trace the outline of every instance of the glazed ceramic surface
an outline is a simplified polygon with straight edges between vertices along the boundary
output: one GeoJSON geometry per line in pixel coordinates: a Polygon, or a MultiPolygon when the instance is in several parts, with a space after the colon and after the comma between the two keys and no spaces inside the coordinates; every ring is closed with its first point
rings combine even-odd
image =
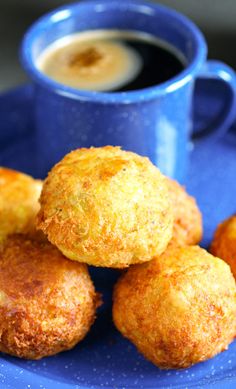
{"type": "Polygon", "coordinates": [[[149,157],[164,173],[181,181],[186,178],[186,171],[191,135],[193,127],[192,106],[195,79],[220,79],[228,86],[230,97],[221,116],[215,118],[214,128],[201,128],[205,133],[222,133],[232,121],[236,111],[235,100],[236,80],[234,72],[224,64],[214,61],[206,61],[207,49],[205,40],[198,28],[184,16],[168,8],[154,4],[131,0],[121,1],[106,1],[100,0],[68,5],[44,16],[31,27],[24,37],[21,52],[22,64],[34,83],[34,118],[41,158],[41,169],[44,173],[67,152],[78,147],[117,145],[149,157]],[[137,91],[114,93],[106,93],[77,90],[60,84],[45,76],[36,68],[36,60],[43,50],[50,44],[61,37],[81,31],[93,29],[111,29],[136,30],[151,34],[167,42],[180,52],[186,61],[186,68],[175,77],[160,85],[137,91]]]}

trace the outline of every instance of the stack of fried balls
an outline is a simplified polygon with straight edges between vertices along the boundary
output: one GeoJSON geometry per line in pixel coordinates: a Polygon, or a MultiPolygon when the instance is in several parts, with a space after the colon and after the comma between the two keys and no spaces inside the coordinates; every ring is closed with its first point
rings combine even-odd
{"type": "Polygon", "coordinates": [[[184,368],[207,359],[226,349],[236,334],[236,287],[233,273],[236,277],[236,216],[219,226],[211,246],[211,254],[197,245],[202,237],[202,217],[195,200],[176,182],[164,176],[147,158],[122,150],[118,147],[107,146],[99,148],[78,149],[68,154],[51,169],[44,183],[22,173],[5,168],[0,169],[0,351],[27,359],[37,359],[70,349],[85,337],[95,320],[97,307],[102,303],[100,295],[96,292],[89,274],[87,265],[123,269],[114,289],[113,300],[113,318],[116,328],[135,345],[144,356],[160,368],[184,368]]]}

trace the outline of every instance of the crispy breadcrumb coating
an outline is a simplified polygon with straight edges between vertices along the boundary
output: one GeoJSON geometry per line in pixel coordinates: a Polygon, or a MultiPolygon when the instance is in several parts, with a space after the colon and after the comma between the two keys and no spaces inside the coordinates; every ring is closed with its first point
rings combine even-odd
{"type": "Polygon", "coordinates": [[[172,247],[158,258],[148,263],[132,266],[118,281],[114,291],[113,318],[117,329],[126,337],[135,344],[142,354],[160,368],[186,368],[192,365],[210,358],[226,349],[235,336],[236,328],[236,290],[235,281],[228,265],[223,261],[213,256],[198,246],[187,246],[185,247],[172,247]]]}
{"type": "Polygon", "coordinates": [[[25,174],[6,168],[0,167],[0,244],[2,244],[5,239],[9,234],[16,233],[27,233],[35,230],[35,218],[39,208],[39,204],[38,200],[42,189],[42,181],[33,179],[33,178],[25,174]]]}
{"type": "Polygon", "coordinates": [[[197,205],[195,198],[189,195],[185,190],[177,181],[167,178],[167,182],[171,199],[173,205],[174,221],[173,232],[173,236],[170,243],[173,244],[182,246],[187,245],[194,245],[200,242],[202,238],[202,234],[203,230],[202,225],[202,216],[200,211],[197,205]]]}
{"type": "Polygon", "coordinates": [[[54,244],[70,259],[97,266],[123,268],[131,264],[148,261],[163,252],[171,238],[173,223],[173,214],[171,206],[165,177],[159,171],[148,159],[131,152],[124,151],[117,147],[107,146],[99,148],[78,149],[65,156],[58,164],[54,166],[44,184],[40,201],[41,207],[37,221],[38,228],[44,232],[50,241],[54,244]]]}
{"type": "Polygon", "coordinates": [[[235,278],[236,278],[236,214],[226,220],[218,226],[215,233],[214,238],[212,242],[210,251],[215,255],[219,257],[228,263],[235,278]]]}
{"type": "Polygon", "coordinates": [[[94,320],[96,307],[98,303],[98,299],[88,272],[86,265],[67,260],[54,246],[47,242],[33,239],[23,235],[11,235],[1,248],[0,253],[0,351],[26,359],[39,359],[74,347],[87,333],[94,320]]]}

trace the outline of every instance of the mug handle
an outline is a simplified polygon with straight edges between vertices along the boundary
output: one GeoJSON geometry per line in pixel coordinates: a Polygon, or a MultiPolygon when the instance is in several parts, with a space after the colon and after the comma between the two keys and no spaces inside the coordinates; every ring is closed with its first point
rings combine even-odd
{"type": "Polygon", "coordinates": [[[193,132],[192,136],[193,140],[195,140],[206,136],[212,138],[219,138],[227,132],[229,128],[232,124],[236,117],[236,74],[233,69],[224,63],[220,61],[214,60],[208,60],[200,72],[197,78],[210,80],[209,79],[222,81],[228,89],[230,93],[230,98],[223,110],[213,121],[214,123],[209,124],[206,128],[202,128],[196,132],[193,132]]]}

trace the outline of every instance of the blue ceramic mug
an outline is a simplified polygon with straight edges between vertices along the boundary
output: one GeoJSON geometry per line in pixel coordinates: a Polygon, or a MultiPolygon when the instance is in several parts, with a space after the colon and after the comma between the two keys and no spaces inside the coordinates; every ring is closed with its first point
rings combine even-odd
{"type": "Polygon", "coordinates": [[[68,152],[79,147],[111,145],[119,145],[126,149],[147,156],[166,174],[182,182],[185,178],[190,139],[192,135],[192,107],[195,78],[220,79],[230,91],[230,97],[221,113],[216,119],[213,129],[202,129],[198,135],[214,135],[222,133],[233,121],[236,110],[236,79],[234,71],[226,65],[217,61],[206,61],[207,47],[203,35],[193,23],[182,15],[166,7],[149,3],[130,0],[123,1],[117,0],[106,1],[100,0],[67,5],[42,17],[29,29],[24,38],[21,50],[22,64],[35,85],[35,129],[37,133],[40,161],[40,171],[43,175],[68,152]],[[187,65],[178,75],[159,85],[136,91],[107,93],[79,90],[59,83],[51,79],[37,69],[36,64],[37,58],[45,48],[59,38],[81,31],[94,29],[109,29],[136,30],[154,35],[175,47],[185,57],[187,65]]]}

